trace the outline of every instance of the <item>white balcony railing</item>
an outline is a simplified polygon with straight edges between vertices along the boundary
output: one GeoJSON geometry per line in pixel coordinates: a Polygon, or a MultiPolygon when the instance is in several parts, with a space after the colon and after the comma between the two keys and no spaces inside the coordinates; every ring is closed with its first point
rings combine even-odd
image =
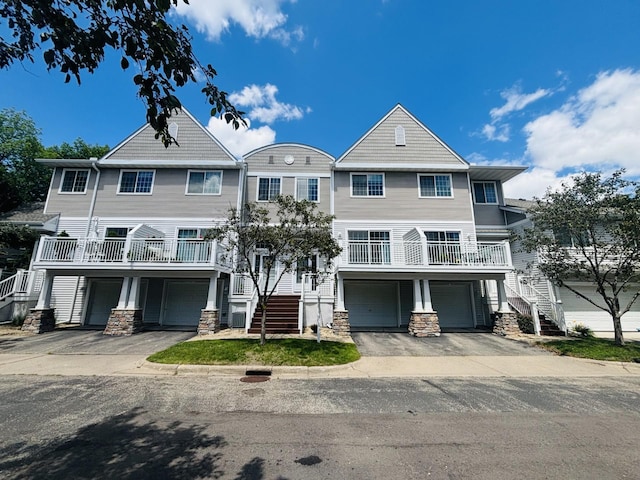
{"type": "Polygon", "coordinates": [[[43,237],[36,256],[36,263],[71,264],[97,264],[108,265],[128,263],[179,264],[209,264],[229,267],[231,257],[226,247],[215,241],[196,239],[112,239],[43,237]]]}
{"type": "Polygon", "coordinates": [[[366,265],[395,267],[438,266],[493,267],[511,267],[511,261],[507,243],[471,242],[465,243],[404,241],[406,242],[374,241],[349,241],[342,254],[342,264],[351,266],[366,265]]]}

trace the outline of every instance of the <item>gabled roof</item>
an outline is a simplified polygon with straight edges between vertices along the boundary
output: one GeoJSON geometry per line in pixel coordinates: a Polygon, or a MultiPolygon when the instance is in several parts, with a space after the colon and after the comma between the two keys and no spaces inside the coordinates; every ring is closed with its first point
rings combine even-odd
{"type": "Polygon", "coordinates": [[[336,161],[336,169],[346,169],[348,164],[353,167],[357,164],[369,164],[384,163],[388,169],[393,169],[397,165],[399,169],[412,169],[417,168],[422,170],[432,168],[436,170],[468,170],[469,164],[434,133],[401,105],[397,104],[344,153],[336,161]],[[405,132],[406,141],[404,145],[397,145],[394,138],[396,127],[402,127],[405,132]]]}
{"type": "Polygon", "coordinates": [[[57,221],[60,214],[44,214],[45,202],[33,202],[35,203],[25,204],[20,206],[11,211],[0,214],[0,223],[7,223],[15,225],[21,225],[28,226],[36,230],[51,231],[55,231],[57,227],[57,221]]]}
{"type": "Polygon", "coordinates": [[[189,163],[198,165],[208,161],[207,165],[226,166],[235,166],[239,162],[224,145],[220,142],[183,107],[180,111],[169,119],[169,125],[175,123],[177,127],[176,137],[178,144],[173,144],[166,148],[160,140],[155,138],[156,132],[149,124],[143,126],[115,147],[97,162],[99,166],[119,166],[125,162],[131,165],[137,162],[147,166],[150,162],[157,161],[160,167],[183,166],[189,163]]]}
{"type": "Polygon", "coordinates": [[[243,159],[259,153],[272,149],[277,149],[283,147],[289,147],[298,148],[306,150],[310,150],[315,152],[326,157],[332,161],[335,161],[334,157],[330,154],[316,147],[304,144],[292,142],[285,142],[281,143],[276,143],[263,146],[255,149],[243,155],[243,159]]]}

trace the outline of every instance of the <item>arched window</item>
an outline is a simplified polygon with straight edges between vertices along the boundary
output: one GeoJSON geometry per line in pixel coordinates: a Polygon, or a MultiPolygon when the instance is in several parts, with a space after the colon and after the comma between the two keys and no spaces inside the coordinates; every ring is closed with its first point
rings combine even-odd
{"type": "Polygon", "coordinates": [[[403,126],[399,125],[395,128],[395,142],[396,146],[406,146],[405,130],[403,126]]]}

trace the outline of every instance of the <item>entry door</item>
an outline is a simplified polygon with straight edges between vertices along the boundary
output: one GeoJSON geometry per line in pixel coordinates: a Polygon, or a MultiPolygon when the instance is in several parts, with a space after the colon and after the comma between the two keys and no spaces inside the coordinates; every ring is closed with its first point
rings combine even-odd
{"type": "MultiPolygon", "coordinates": [[[[305,273],[313,273],[317,272],[318,266],[318,259],[316,254],[312,256],[307,258],[301,259],[297,262],[296,271],[296,276],[294,288],[294,291],[298,292],[302,291],[302,285],[303,277],[305,273]]],[[[311,278],[313,283],[312,287],[315,288],[315,278],[311,278]]]]}
{"type": "MultiPolygon", "coordinates": [[[[254,268],[256,272],[262,272],[266,274],[266,270],[265,266],[268,259],[268,255],[256,254],[254,262],[254,268]]],[[[272,267],[269,276],[269,290],[273,289],[273,286],[277,278],[279,267],[277,260],[272,267]]],[[[264,279],[262,285],[264,287],[264,279]]]]}

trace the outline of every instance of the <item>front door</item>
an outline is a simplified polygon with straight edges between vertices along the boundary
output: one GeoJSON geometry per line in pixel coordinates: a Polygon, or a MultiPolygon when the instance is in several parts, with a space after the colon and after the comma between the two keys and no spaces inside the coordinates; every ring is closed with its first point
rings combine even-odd
{"type": "MultiPolygon", "coordinates": [[[[268,255],[260,254],[256,254],[254,262],[254,270],[257,272],[262,272],[261,287],[263,289],[265,285],[267,265],[270,260],[268,255]]],[[[269,274],[268,288],[269,292],[273,289],[276,279],[277,281],[279,266],[276,260],[274,265],[272,265],[269,274]]]]}

